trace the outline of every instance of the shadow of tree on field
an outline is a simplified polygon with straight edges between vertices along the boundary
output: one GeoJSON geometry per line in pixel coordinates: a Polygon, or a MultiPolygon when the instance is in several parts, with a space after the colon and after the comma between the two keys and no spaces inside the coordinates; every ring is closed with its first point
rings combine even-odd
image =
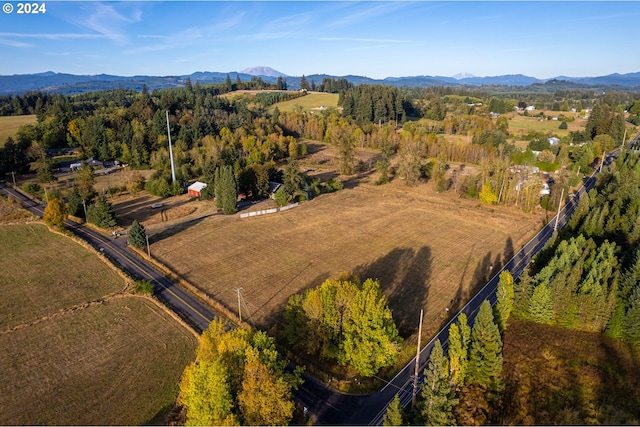
{"type": "Polygon", "coordinates": [[[507,262],[514,256],[515,252],[512,238],[509,236],[506,240],[503,254],[504,256],[505,262],[507,262]]]}
{"type": "Polygon", "coordinates": [[[480,261],[477,265],[472,277],[472,283],[471,288],[473,294],[476,291],[489,280],[495,270],[495,267],[492,261],[492,253],[488,252],[480,261]]]}
{"type": "Polygon", "coordinates": [[[183,231],[196,225],[205,219],[212,216],[217,215],[217,213],[211,213],[206,215],[186,221],[178,223],[167,228],[157,233],[149,235],[149,243],[152,244],[173,236],[178,233],[183,231]]]}
{"type": "Polygon", "coordinates": [[[369,278],[378,279],[382,290],[387,297],[388,303],[399,330],[401,336],[407,337],[417,332],[416,313],[419,313],[426,303],[430,286],[427,281],[431,275],[432,263],[431,249],[426,246],[416,250],[409,248],[396,248],[384,256],[368,264],[362,265],[354,269],[354,273],[363,281],[369,278]]]}

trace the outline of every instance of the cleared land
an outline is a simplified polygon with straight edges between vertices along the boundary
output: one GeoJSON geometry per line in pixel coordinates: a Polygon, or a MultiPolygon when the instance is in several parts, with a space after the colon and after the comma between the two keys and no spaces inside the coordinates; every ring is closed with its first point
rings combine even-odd
{"type": "Polygon", "coordinates": [[[24,115],[22,116],[6,116],[0,117],[0,146],[4,146],[7,138],[11,137],[15,138],[16,133],[21,126],[34,123],[36,122],[36,115],[24,115]]]}
{"type": "Polygon", "coordinates": [[[313,111],[318,112],[322,110],[322,107],[332,107],[337,108],[338,99],[339,95],[338,94],[315,92],[308,92],[308,94],[292,100],[278,103],[277,106],[280,111],[285,111],[287,112],[294,111],[295,108],[300,107],[305,111],[313,111]]]}
{"type": "Polygon", "coordinates": [[[259,326],[278,329],[285,304],[290,295],[316,285],[343,272],[354,272],[362,278],[379,278],[402,333],[407,337],[417,331],[417,318],[420,308],[425,308],[425,333],[434,332],[448,315],[444,308],[454,309],[462,303],[473,287],[490,274],[491,265],[495,266],[533,235],[540,223],[540,217],[522,214],[513,210],[480,206],[478,202],[458,198],[454,193],[436,194],[428,183],[410,189],[399,180],[382,186],[359,182],[340,192],[321,196],[286,212],[244,219],[215,215],[191,223],[176,233],[167,233],[152,245],[152,252],[172,269],[232,310],[237,311],[237,295],[235,288],[240,287],[249,312],[243,309],[243,318],[249,318],[259,326]]]}
{"type": "Polygon", "coordinates": [[[568,117],[574,117],[575,121],[567,122],[568,129],[558,129],[562,122],[559,120],[547,120],[547,118],[542,118],[533,116],[539,112],[534,111],[531,116],[525,116],[520,113],[513,112],[503,115],[509,119],[509,132],[516,135],[525,135],[530,132],[537,132],[553,134],[559,137],[568,135],[570,131],[584,130],[587,120],[586,118],[580,116],[579,113],[546,111],[544,112],[546,116],[556,117],[562,114],[568,117]]]}
{"type": "Polygon", "coordinates": [[[197,339],[152,302],[143,298],[132,296],[112,299],[107,302],[48,321],[0,335],[0,363],[3,367],[3,380],[0,384],[0,425],[140,425],[150,421],[158,412],[172,405],[177,394],[177,383],[186,364],[193,359],[197,339]]]}
{"type": "Polygon", "coordinates": [[[113,271],[92,252],[62,236],[52,233],[43,224],[31,224],[16,226],[0,226],[0,258],[2,266],[0,270],[0,291],[3,296],[0,300],[0,330],[5,330],[21,323],[33,321],[63,309],[96,299],[124,288],[124,280],[113,271]]]}
{"type": "Polygon", "coordinates": [[[0,357],[3,373],[0,388],[0,425],[138,425],[148,422],[172,405],[177,394],[177,383],[186,364],[193,359],[197,339],[152,300],[117,292],[125,288],[124,280],[90,251],[62,236],[51,233],[41,224],[0,225],[0,291],[3,297],[0,303],[0,357]]]}

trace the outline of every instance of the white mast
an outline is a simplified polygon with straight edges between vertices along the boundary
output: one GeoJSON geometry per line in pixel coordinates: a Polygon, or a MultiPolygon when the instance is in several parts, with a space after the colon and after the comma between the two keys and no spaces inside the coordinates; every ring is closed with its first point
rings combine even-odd
{"type": "Polygon", "coordinates": [[[168,132],[169,150],[171,165],[172,178],[172,182],[175,182],[176,180],[175,168],[173,156],[172,151],[171,139],[169,121],[169,117],[168,110],[166,110],[167,128],[168,132]]]}

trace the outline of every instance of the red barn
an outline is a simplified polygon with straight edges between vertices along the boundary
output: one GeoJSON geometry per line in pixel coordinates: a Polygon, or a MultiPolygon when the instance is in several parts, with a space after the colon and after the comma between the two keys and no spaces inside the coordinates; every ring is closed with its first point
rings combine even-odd
{"type": "Polygon", "coordinates": [[[188,188],[188,194],[193,196],[196,197],[201,197],[201,193],[203,189],[207,187],[207,184],[202,182],[196,181],[195,183],[191,184],[188,188]]]}

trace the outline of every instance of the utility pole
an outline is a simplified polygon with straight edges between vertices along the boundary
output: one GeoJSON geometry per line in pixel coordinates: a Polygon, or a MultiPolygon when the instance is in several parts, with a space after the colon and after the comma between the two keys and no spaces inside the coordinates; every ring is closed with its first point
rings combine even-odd
{"type": "Polygon", "coordinates": [[[148,234],[145,231],[145,236],[147,247],[147,249],[148,257],[151,258],[150,249],[148,234]]]}
{"type": "Polygon", "coordinates": [[[562,190],[559,203],[558,210],[554,227],[554,231],[556,231],[558,226],[558,222],[563,199],[564,188],[563,186],[562,190]]]}
{"type": "Polygon", "coordinates": [[[174,161],[172,152],[171,135],[170,133],[169,118],[168,110],[166,110],[167,129],[168,131],[169,150],[171,166],[172,178],[172,182],[176,182],[176,177],[174,161]]]}
{"type": "Polygon", "coordinates": [[[604,152],[602,156],[602,160],[600,165],[599,170],[598,172],[601,173],[604,162],[606,156],[606,152],[604,152]]]}
{"type": "Polygon", "coordinates": [[[236,288],[235,291],[237,292],[238,304],[238,314],[240,321],[241,322],[242,322],[241,307],[241,297],[240,293],[243,289],[241,286],[240,288],[236,288]]]}
{"type": "MultiPolygon", "coordinates": [[[[625,127],[625,130],[621,146],[621,150],[624,146],[624,145],[626,138],[627,129],[625,127]]],[[[14,184],[15,186],[15,183],[14,184]]]]}
{"type": "Polygon", "coordinates": [[[418,340],[416,357],[413,384],[412,398],[411,409],[413,410],[415,406],[417,391],[418,380],[419,368],[419,363],[421,347],[421,336],[423,315],[423,311],[421,308],[420,317],[418,340]]]}
{"type": "Polygon", "coordinates": [[[85,221],[86,221],[87,215],[86,202],[83,198],[82,200],[84,212],[85,221]]]}
{"type": "Polygon", "coordinates": [[[12,174],[13,182],[14,187],[16,187],[15,174],[15,172],[13,171],[10,173],[12,174]]]}

